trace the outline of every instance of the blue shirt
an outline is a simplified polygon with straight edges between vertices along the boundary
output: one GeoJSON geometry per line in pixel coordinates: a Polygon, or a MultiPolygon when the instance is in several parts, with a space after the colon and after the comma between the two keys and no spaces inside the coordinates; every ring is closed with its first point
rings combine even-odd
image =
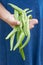
{"type": "MultiPolygon", "coordinates": [[[[10,48],[9,40],[6,41],[5,38],[6,36],[12,29],[9,25],[1,20],[0,21],[0,65],[43,65],[43,19],[42,21],[43,15],[42,13],[43,9],[42,5],[43,7],[42,2],[43,1],[33,0],[0,0],[0,1],[6,9],[12,13],[13,15],[13,10],[8,4],[8,3],[12,3],[18,6],[23,9],[28,8],[32,9],[34,11],[31,13],[33,16],[33,18],[37,18],[38,19],[38,23],[39,24],[35,25],[34,29],[32,29],[30,30],[31,34],[31,38],[29,43],[24,49],[26,57],[26,59],[27,60],[23,61],[18,51],[18,49],[14,52],[13,50],[12,52],[9,50],[10,48]]],[[[14,44],[16,42],[15,40],[14,44]]]]}

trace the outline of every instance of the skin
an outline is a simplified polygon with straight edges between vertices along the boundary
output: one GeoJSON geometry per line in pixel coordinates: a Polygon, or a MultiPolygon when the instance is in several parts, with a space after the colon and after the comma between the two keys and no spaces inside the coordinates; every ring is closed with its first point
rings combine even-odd
{"type": "MultiPolygon", "coordinates": [[[[14,15],[12,14],[7,10],[6,10],[4,6],[0,3],[0,19],[1,19],[12,27],[12,28],[17,25],[20,25],[20,22],[14,18],[14,15]]],[[[38,24],[38,20],[36,19],[32,19],[31,18],[30,23],[29,25],[30,29],[34,28],[34,25],[37,24],[38,24]]]]}

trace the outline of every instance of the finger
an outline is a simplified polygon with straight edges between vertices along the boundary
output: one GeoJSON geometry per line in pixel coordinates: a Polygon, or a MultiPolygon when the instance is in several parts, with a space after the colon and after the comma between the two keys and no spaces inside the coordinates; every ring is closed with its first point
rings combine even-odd
{"type": "Polygon", "coordinates": [[[38,24],[38,20],[36,19],[31,19],[30,22],[29,27],[30,29],[34,28],[34,25],[37,24],[38,24]]]}
{"type": "Polygon", "coordinates": [[[10,23],[12,26],[20,25],[20,22],[18,21],[14,21],[10,23]]]}
{"type": "Polygon", "coordinates": [[[11,21],[9,25],[13,28],[14,28],[14,26],[20,25],[20,22],[18,21],[12,21],[12,23],[11,21]]]}
{"type": "Polygon", "coordinates": [[[20,22],[19,21],[15,21],[14,24],[15,25],[20,25],[20,22]]]}
{"type": "Polygon", "coordinates": [[[30,21],[29,27],[30,29],[34,28],[34,24],[30,21]]]}
{"type": "Polygon", "coordinates": [[[32,25],[28,27],[31,29],[34,28],[34,25],[32,25]]]}
{"type": "Polygon", "coordinates": [[[36,19],[32,19],[30,20],[31,24],[38,24],[38,20],[36,19]]]}

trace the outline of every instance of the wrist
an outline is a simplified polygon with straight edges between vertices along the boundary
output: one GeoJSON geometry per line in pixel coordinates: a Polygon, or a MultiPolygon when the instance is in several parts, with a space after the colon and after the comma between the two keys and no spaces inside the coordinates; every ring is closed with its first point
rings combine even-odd
{"type": "Polygon", "coordinates": [[[9,11],[5,16],[5,18],[4,16],[5,22],[9,21],[11,14],[9,11]]]}
{"type": "Polygon", "coordinates": [[[4,6],[1,4],[0,5],[0,19],[4,20],[6,23],[9,18],[11,14],[8,10],[6,10],[4,6]]]}

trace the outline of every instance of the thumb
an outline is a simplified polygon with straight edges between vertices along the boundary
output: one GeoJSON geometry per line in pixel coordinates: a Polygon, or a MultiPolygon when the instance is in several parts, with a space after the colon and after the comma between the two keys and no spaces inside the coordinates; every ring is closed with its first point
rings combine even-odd
{"type": "Polygon", "coordinates": [[[10,26],[13,28],[15,27],[13,26],[20,25],[20,21],[15,20],[15,21],[10,22],[10,26]]]}
{"type": "Polygon", "coordinates": [[[14,20],[12,23],[12,25],[17,26],[15,25],[20,25],[20,21],[14,20]]]}
{"type": "Polygon", "coordinates": [[[14,15],[12,15],[12,20],[13,18],[12,22],[13,20],[12,24],[15,25],[20,25],[20,21],[16,20],[14,17],[14,15]]]}
{"type": "Polygon", "coordinates": [[[20,25],[20,21],[16,20],[14,17],[14,16],[13,14],[10,18],[10,21],[9,22],[11,26],[13,26],[20,25]]]}

